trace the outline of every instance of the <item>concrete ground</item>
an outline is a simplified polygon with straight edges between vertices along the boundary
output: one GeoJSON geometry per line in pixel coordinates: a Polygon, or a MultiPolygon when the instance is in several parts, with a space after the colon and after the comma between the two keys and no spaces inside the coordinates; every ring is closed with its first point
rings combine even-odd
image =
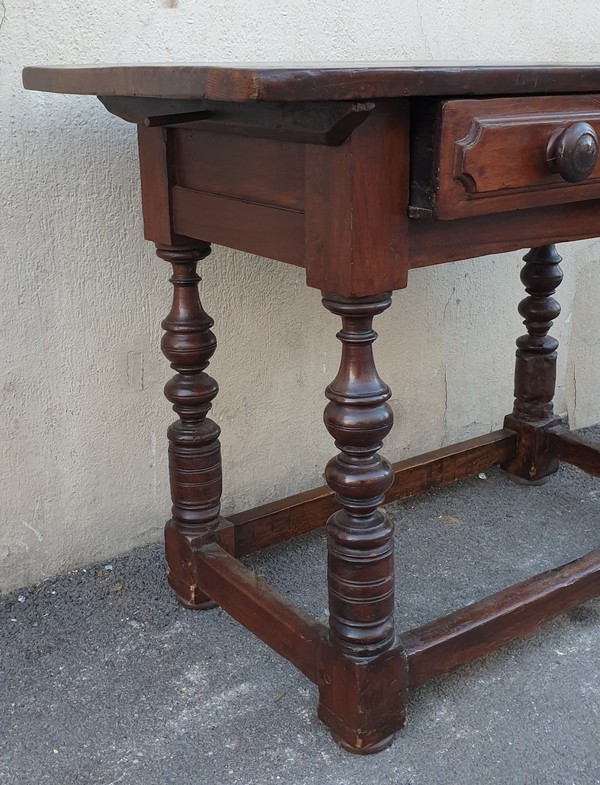
{"type": "MultiPolygon", "coordinates": [[[[390,748],[377,756],[357,757],[339,750],[315,715],[316,691],[312,684],[220,610],[193,613],[174,603],[165,582],[162,547],[151,545],[107,563],[90,566],[3,598],[0,604],[0,783],[15,785],[261,785],[268,783],[358,785],[583,785],[600,782],[600,601],[594,600],[550,622],[532,636],[421,688],[410,700],[408,725],[390,748]]],[[[517,487],[497,469],[391,507],[397,528],[397,619],[400,630],[417,625],[534,574],[577,557],[598,546],[600,539],[600,483],[576,470],[565,467],[543,487],[517,487]]],[[[287,596],[319,618],[326,619],[325,550],[322,532],[316,532],[245,560],[287,596]]],[[[600,438],[600,426],[589,433],[600,438]]]]}

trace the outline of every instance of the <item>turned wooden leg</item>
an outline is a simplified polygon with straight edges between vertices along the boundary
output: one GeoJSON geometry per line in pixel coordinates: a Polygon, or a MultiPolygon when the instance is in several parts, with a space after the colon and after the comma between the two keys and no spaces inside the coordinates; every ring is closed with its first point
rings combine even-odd
{"type": "Polygon", "coordinates": [[[555,318],[560,314],[560,304],[552,297],[563,278],[559,264],[562,260],[553,244],[532,248],[524,258],[525,264],[521,272],[521,279],[528,295],[519,305],[519,312],[523,318],[528,333],[517,339],[515,374],[515,400],[513,413],[505,418],[505,426],[519,433],[517,457],[501,466],[519,481],[534,484],[541,483],[558,468],[558,462],[549,449],[549,430],[560,421],[554,415],[553,405],[556,377],[556,364],[558,341],[548,334],[555,318]]]}
{"type": "Polygon", "coordinates": [[[377,453],[394,422],[388,402],[391,390],[378,376],[374,363],[372,345],[377,336],[372,327],[373,317],[391,305],[390,293],[354,300],[325,294],[323,301],[325,307],[342,318],[343,327],[337,336],[342,343],[340,371],[325,392],[329,400],[324,417],[326,426],[341,452],[327,464],[326,479],[341,507],[327,521],[330,644],[334,654],[320,684],[319,716],[328,724],[336,741],[345,748],[355,752],[377,752],[389,744],[395,731],[404,724],[405,704],[401,657],[396,647],[394,628],[394,574],[393,525],[380,506],[393,481],[392,466],[377,453]]]}
{"type": "Polygon", "coordinates": [[[211,330],[214,321],[203,311],[198,292],[199,277],[196,273],[196,264],[211,252],[208,243],[193,247],[175,247],[157,246],[157,255],[173,265],[173,275],[170,280],[174,287],[172,309],[161,325],[165,331],[162,341],[162,349],[177,374],[165,385],[165,394],[180,418],[168,428],[170,481],[172,502],[172,517],[165,526],[165,538],[169,582],[179,602],[189,608],[200,609],[214,606],[213,601],[199,590],[193,551],[213,539],[219,516],[221,489],[220,428],[206,416],[218,391],[218,385],[205,371],[216,348],[216,339],[211,330]]]}

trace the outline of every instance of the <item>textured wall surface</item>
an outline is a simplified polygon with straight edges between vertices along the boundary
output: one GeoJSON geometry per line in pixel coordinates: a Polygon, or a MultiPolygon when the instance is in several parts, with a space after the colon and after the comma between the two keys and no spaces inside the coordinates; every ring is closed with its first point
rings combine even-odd
{"type": "MultiPolygon", "coordinates": [[[[95,98],[38,94],[22,90],[19,73],[24,65],[62,63],[452,59],[473,60],[600,61],[600,4],[585,0],[572,7],[556,0],[537,5],[516,0],[378,0],[102,0],[0,0],[0,254],[3,284],[0,291],[0,591],[20,586],[94,559],[106,558],[159,537],[169,510],[164,433],[172,415],[161,391],[170,371],[159,350],[160,322],[169,305],[168,271],[142,236],[134,128],[108,114],[95,98]]],[[[321,422],[324,386],[334,377],[338,363],[337,321],[321,307],[318,292],[305,288],[302,270],[218,248],[202,265],[202,296],[207,311],[215,318],[219,347],[210,368],[222,388],[213,413],[223,430],[226,513],[322,483],[322,469],[335,449],[321,422]]],[[[411,272],[408,290],[395,294],[393,308],[377,320],[379,373],[392,386],[396,425],[384,452],[393,460],[498,427],[511,405],[514,338],[522,331],[515,306],[523,294],[518,278],[519,253],[411,272]]],[[[598,242],[561,246],[566,277],[558,295],[564,309],[554,331],[561,342],[557,410],[578,427],[600,420],[600,366],[598,242]]]]}

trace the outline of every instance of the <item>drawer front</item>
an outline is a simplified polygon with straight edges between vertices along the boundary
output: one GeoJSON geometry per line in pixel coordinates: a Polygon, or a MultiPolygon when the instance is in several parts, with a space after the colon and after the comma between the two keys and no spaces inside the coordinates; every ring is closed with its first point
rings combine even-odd
{"type": "Polygon", "coordinates": [[[600,198],[600,161],[593,163],[598,140],[593,135],[600,137],[600,95],[569,95],[487,99],[447,100],[417,107],[412,140],[412,173],[411,214],[445,220],[590,199],[600,198]],[[568,181],[579,177],[579,182],[568,181]]]}

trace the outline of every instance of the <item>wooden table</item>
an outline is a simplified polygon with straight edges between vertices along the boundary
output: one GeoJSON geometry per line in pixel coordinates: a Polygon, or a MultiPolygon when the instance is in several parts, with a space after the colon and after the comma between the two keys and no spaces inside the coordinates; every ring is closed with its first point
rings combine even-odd
{"type": "Polygon", "coordinates": [[[27,68],[23,80],[28,89],[97,95],[110,112],[138,125],[145,236],[156,244],[158,256],[173,265],[174,305],[165,320],[162,348],[176,373],[164,390],[179,418],[168,430],[173,513],[165,528],[169,581],[180,603],[194,609],[218,604],[319,686],[319,715],[344,749],[363,753],[381,751],[404,724],[407,694],[429,680],[532,631],[544,620],[600,593],[600,549],[421,627],[397,634],[394,627],[393,526],[380,505],[481,471],[495,463],[523,482],[542,483],[563,461],[600,476],[600,448],[571,435],[553,414],[557,341],[547,334],[561,308],[552,296],[562,277],[555,242],[600,236],[600,170],[597,135],[600,129],[600,66],[487,66],[435,64],[295,66],[144,66],[27,68]],[[307,285],[322,290],[324,306],[342,319],[340,372],[326,390],[325,424],[340,451],[326,466],[327,486],[226,518],[220,516],[221,478],[219,428],[207,415],[219,388],[205,370],[216,347],[212,320],[200,305],[196,267],[208,254],[210,241],[306,268],[307,285]],[[390,306],[392,290],[405,288],[409,269],[528,247],[521,278],[528,296],[518,305],[527,331],[517,342],[514,409],[500,431],[391,465],[378,452],[392,425],[389,389],[377,373],[373,357],[373,318],[390,306]],[[298,610],[238,561],[239,557],[323,525],[327,517],[330,620],[325,626],[298,610]]]}

